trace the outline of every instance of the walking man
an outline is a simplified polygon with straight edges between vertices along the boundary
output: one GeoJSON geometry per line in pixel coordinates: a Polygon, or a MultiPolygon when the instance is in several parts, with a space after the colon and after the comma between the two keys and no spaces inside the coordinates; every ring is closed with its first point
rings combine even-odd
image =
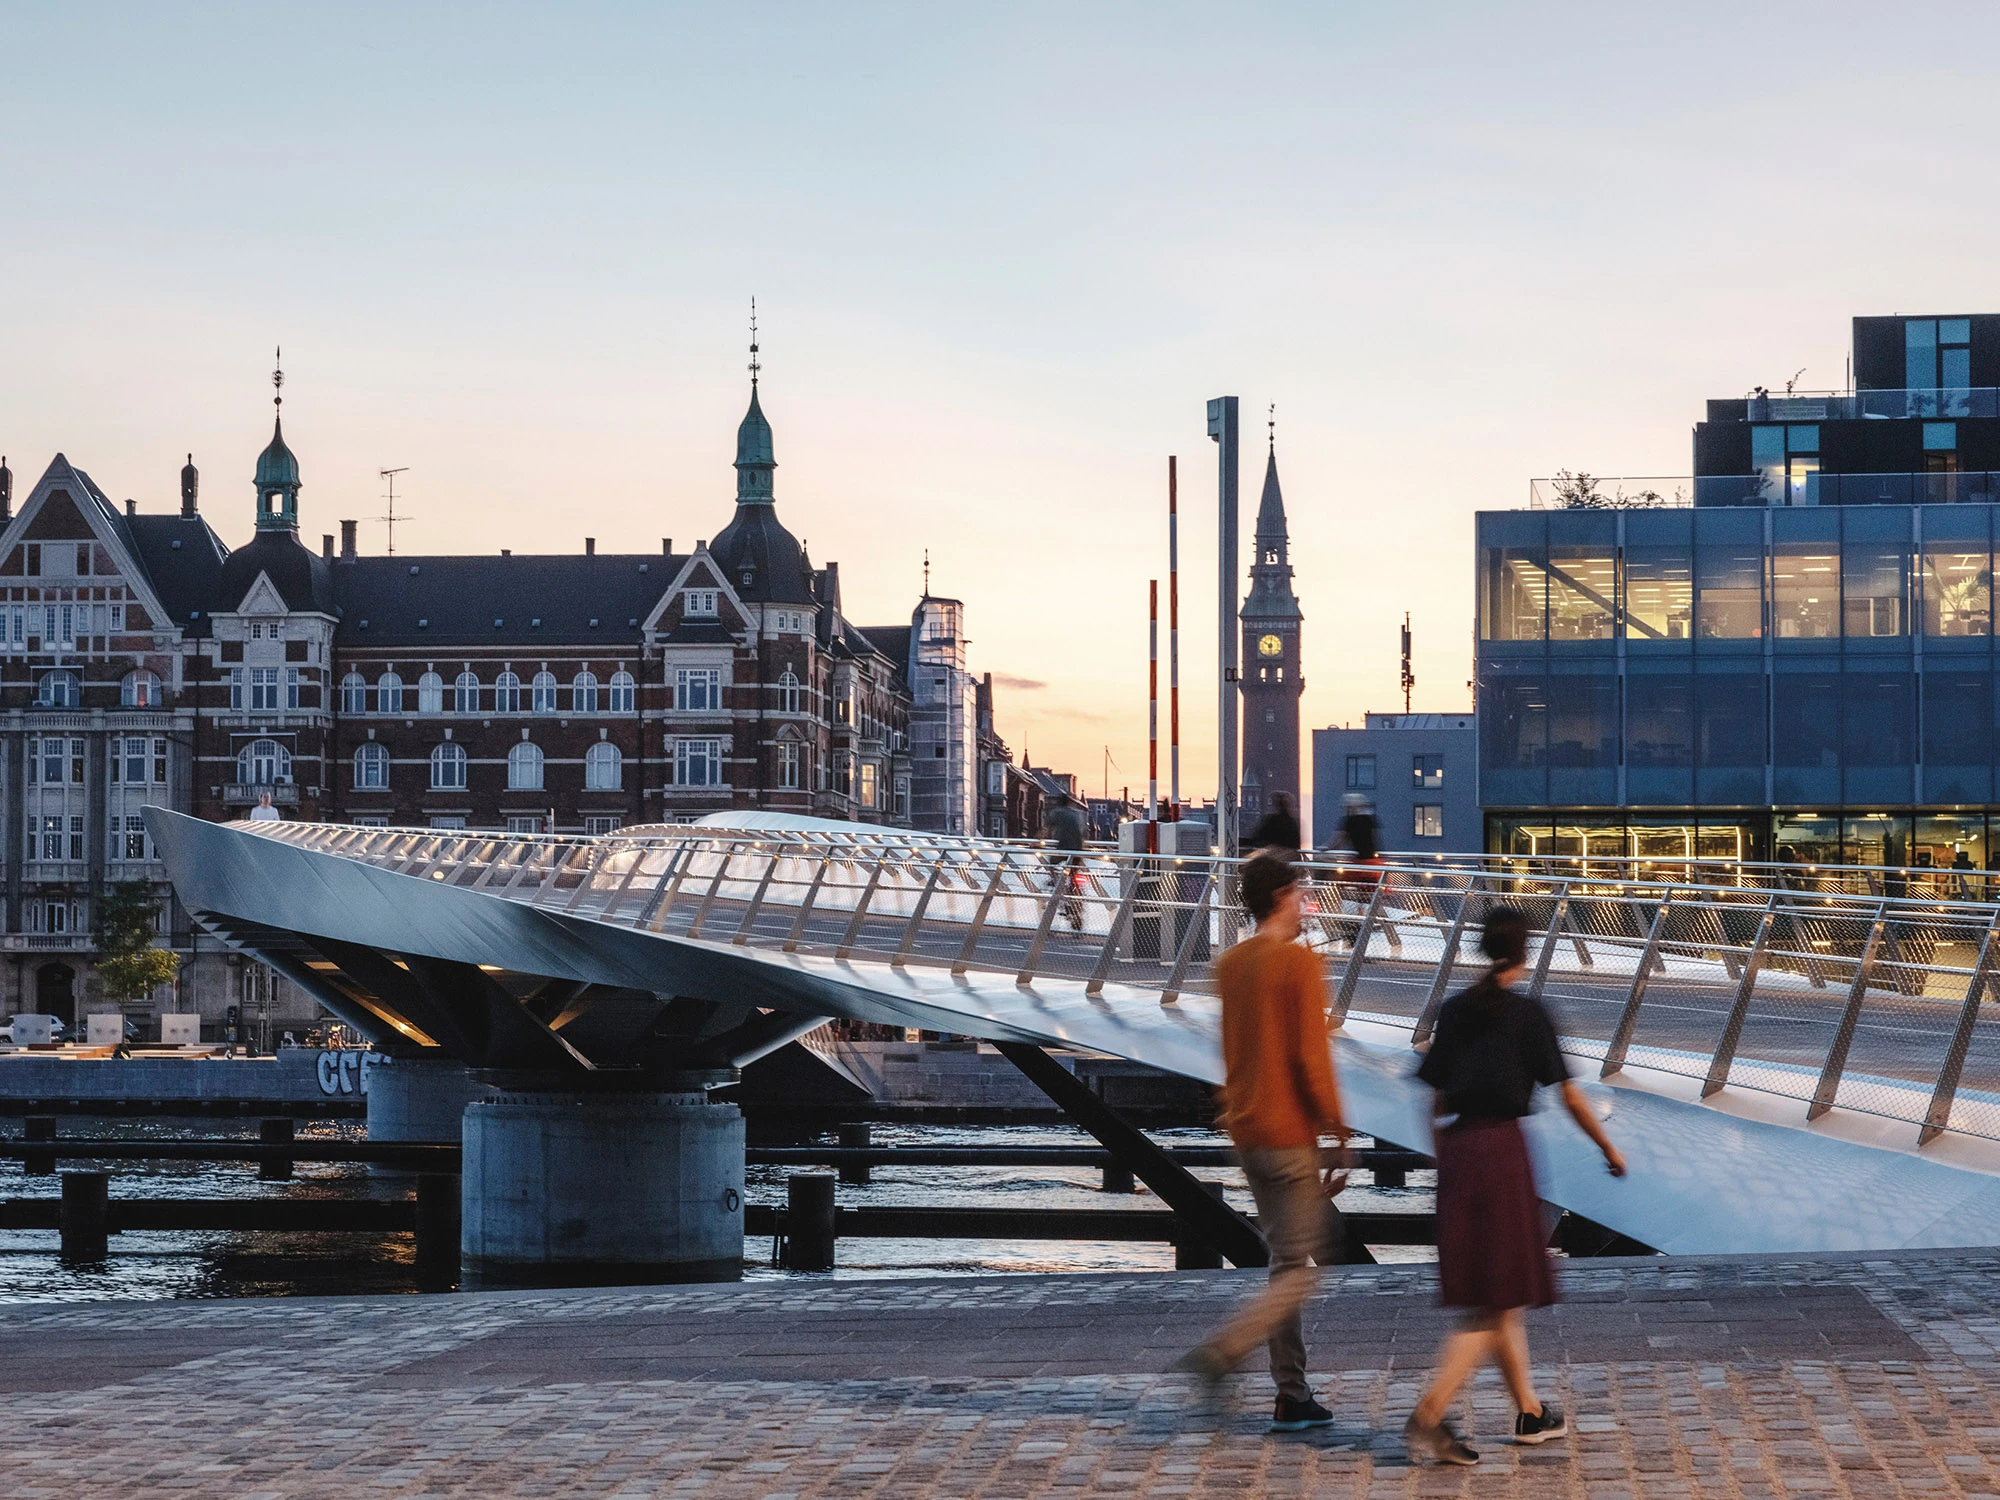
{"type": "Polygon", "coordinates": [[[1296,868],[1288,851],[1266,850],[1244,862],[1240,874],[1241,899],[1256,923],[1254,935],[1225,952],[1218,962],[1225,1077],[1221,1098],[1224,1122],[1237,1149],[1271,1253],[1269,1286],[1225,1326],[1175,1365],[1217,1383],[1260,1343],[1267,1343],[1277,1395],[1271,1430],[1288,1431],[1329,1424],[1333,1415],[1316,1400],[1307,1380],[1301,1312],[1318,1279],[1317,1265],[1328,1253],[1328,1201],[1346,1182],[1343,1168],[1322,1169],[1321,1136],[1331,1132],[1345,1157],[1346,1134],[1328,1040],[1324,983],[1318,958],[1299,942],[1300,902],[1296,868]]]}

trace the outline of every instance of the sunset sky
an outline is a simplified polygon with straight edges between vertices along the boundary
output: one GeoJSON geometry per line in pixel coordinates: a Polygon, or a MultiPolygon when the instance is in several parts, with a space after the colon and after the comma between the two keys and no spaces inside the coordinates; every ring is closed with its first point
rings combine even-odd
{"type": "Polygon", "coordinates": [[[271,348],[285,346],[287,435],[301,462],[306,539],[383,511],[378,469],[400,465],[398,551],[651,550],[712,535],[729,519],[751,295],[758,297],[780,514],[820,561],[839,560],[850,618],[907,619],[929,548],[935,590],[967,601],[975,668],[999,674],[1001,732],[1040,763],[1144,787],[1146,580],[1165,574],[1165,458],[1182,461],[1186,791],[1213,790],[1215,454],[1203,431],[1206,397],[1243,399],[1245,529],[1263,472],[1265,408],[1273,402],[1305,622],[1306,724],[1397,706],[1397,626],[1413,615],[1419,710],[1468,707],[1473,510],[1525,504],[1529,479],[1564,467],[1611,475],[1683,475],[1701,400],[1764,385],[1841,386],[1852,314],[1993,311],[1995,8],[1938,4],[1904,27],[1883,6],[795,5],[7,7],[0,10],[0,445],[24,490],[60,449],[118,499],[169,509],[185,452],[202,467],[204,511],[232,544],[250,535],[252,465],[269,432],[271,348]]]}

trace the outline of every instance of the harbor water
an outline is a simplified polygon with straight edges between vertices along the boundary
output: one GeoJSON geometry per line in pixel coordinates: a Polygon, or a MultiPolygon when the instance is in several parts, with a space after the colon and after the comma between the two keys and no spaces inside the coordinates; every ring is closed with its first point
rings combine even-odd
{"type": "MultiPolygon", "coordinates": [[[[104,1262],[72,1265],[57,1255],[54,1231],[0,1231],[0,1303],[415,1293],[414,1241],[408,1234],[151,1232],[117,1234],[104,1262]]],[[[844,1238],[833,1278],[1024,1274],[1172,1269],[1174,1254],[1170,1245],[1124,1242],[844,1238]]],[[[1104,1193],[1098,1167],[929,1167],[875,1166],[870,1184],[838,1186],[841,1206],[1157,1209],[1160,1205],[1143,1187],[1131,1195],[1104,1193]]],[[[62,1169],[108,1171],[112,1197],[233,1197],[352,1198],[397,1196],[411,1191],[412,1177],[357,1165],[298,1161],[291,1182],[262,1181],[255,1164],[81,1160],[64,1157],[62,1169]]],[[[1082,1131],[1060,1127],[946,1127],[877,1125],[872,1133],[875,1146],[1095,1147],[1082,1131]]],[[[257,1123],[205,1119],[64,1117],[58,1129],[62,1137],[257,1138],[257,1123]]],[[[1339,1203],[1350,1211],[1424,1211],[1432,1206],[1433,1174],[1411,1170],[1405,1188],[1375,1188],[1366,1169],[1357,1169],[1339,1203]]],[[[19,1161],[0,1162],[0,1198],[54,1197],[60,1188],[56,1176],[27,1176],[19,1161]]],[[[751,1165],[746,1180],[748,1202],[783,1205],[786,1179],[801,1167],[751,1165]]],[[[801,1276],[774,1266],[769,1237],[751,1237],[745,1242],[746,1281],[801,1276]]],[[[361,1121],[300,1121],[299,1141],[361,1141],[367,1137],[361,1121]]],[[[1224,1184],[1227,1201],[1248,1212],[1252,1205],[1240,1173],[1230,1168],[1195,1168],[1196,1176],[1224,1184]]],[[[1224,1144],[1212,1130],[1152,1131],[1163,1146],[1224,1144]]],[[[1426,1260],[1434,1254],[1427,1247],[1372,1247],[1378,1260],[1426,1260]]]]}

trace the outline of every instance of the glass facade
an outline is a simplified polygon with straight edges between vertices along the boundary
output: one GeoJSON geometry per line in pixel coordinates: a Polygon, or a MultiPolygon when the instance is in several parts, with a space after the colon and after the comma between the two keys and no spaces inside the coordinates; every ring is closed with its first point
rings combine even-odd
{"type": "Polygon", "coordinates": [[[1693,853],[1818,864],[1911,864],[1988,869],[1988,814],[2000,815],[1993,761],[2000,750],[2000,684],[1993,649],[1993,503],[1487,513],[1478,516],[1480,800],[1487,812],[1489,850],[1666,859],[1693,853]]]}

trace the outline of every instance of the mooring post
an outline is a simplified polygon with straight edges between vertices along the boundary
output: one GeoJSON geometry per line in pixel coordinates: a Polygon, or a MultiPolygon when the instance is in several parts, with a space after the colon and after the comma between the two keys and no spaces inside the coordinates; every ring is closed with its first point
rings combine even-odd
{"type": "Polygon", "coordinates": [[[108,1172],[64,1172],[61,1177],[61,1193],[59,1213],[60,1253],[66,1259],[92,1261],[103,1260],[108,1252],[108,1172]]]}
{"type": "Polygon", "coordinates": [[[823,1172],[796,1173],[788,1179],[785,1230],[785,1264],[790,1269],[800,1271],[829,1271],[835,1264],[836,1229],[835,1174],[823,1172]]]}
{"type": "Polygon", "coordinates": [[[417,1178],[415,1206],[415,1268],[418,1285],[425,1290],[448,1290],[459,1281],[462,1210],[462,1179],[458,1174],[420,1173],[417,1178]]]}
{"type": "Polygon", "coordinates": [[[1136,1192],[1135,1176],[1130,1166],[1113,1159],[1102,1167],[1101,1192],[1130,1195],[1136,1192]]]}
{"type": "MultiPolygon", "coordinates": [[[[291,1143],[294,1138],[294,1121],[290,1118],[264,1118],[260,1124],[260,1141],[266,1145],[291,1143]]],[[[293,1175],[293,1161],[289,1158],[267,1158],[261,1161],[259,1175],[262,1180],[289,1181],[293,1175]]]]}
{"type": "MultiPolygon", "coordinates": [[[[24,1122],[23,1141],[54,1141],[56,1134],[56,1119],[52,1116],[27,1116],[24,1122]]],[[[34,1176],[54,1175],[56,1155],[52,1152],[29,1152],[22,1157],[24,1174],[34,1176]]]]}
{"type": "MultiPolygon", "coordinates": [[[[871,1127],[867,1121],[840,1123],[837,1128],[838,1145],[844,1150],[868,1150],[871,1146],[871,1127]]],[[[842,1161],[837,1175],[840,1182],[855,1185],[867,1185],[871,1179],[871,1168],[866,1159],[854,1162],[842,1161]]]]}
{"type": "MultiPolygon", "coordinates": [[[[1177,1270],[1200,1269],[1220,1269],[1223,1265],[1223,1253],[1207,1239],[1191,1232],[1192,1227],[1183,1220],[1175,1239],[1175,1266],[1177,1270]]],[[[1203,1182],[1202,1187],[1218,1202],[1224,1201],[1224,1185],[1216,1182],[1203,1182]]]]}

